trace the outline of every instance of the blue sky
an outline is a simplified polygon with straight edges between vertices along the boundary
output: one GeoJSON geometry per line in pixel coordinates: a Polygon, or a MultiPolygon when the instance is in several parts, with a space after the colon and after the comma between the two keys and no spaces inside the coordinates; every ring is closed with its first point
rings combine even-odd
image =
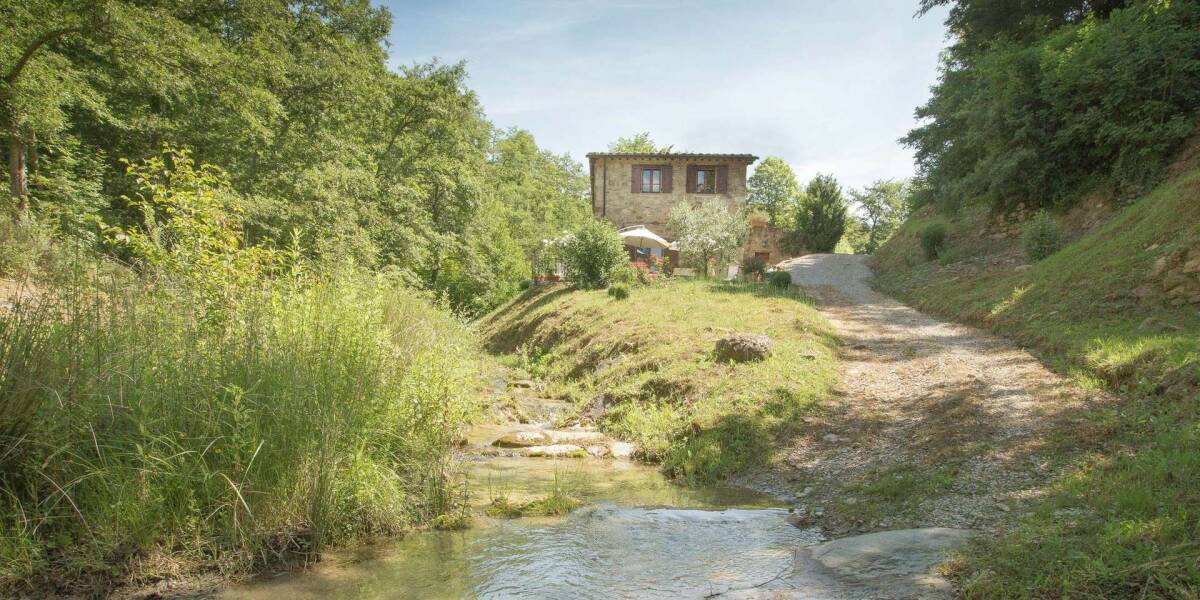
{"type": "Polygon", "coordinates": [[[393,67],[438,58],[446,62],[467,61],[470,87],[477,92],[490,119],[501,127],[518,126],[532,132],[541,146],[583,161],[585,152],[602,150],[619,136],[650,130],[656,141],[694,152],[747,152],[763,157],[776,154],[789,162],[803,182],[818,172],[832,173],[848,186],[862,186],[875,179],[911,176],[912,154],[895,141],[914,125],[913,108],[924,102],[936,77],[938,54],[945,42],[941,11],[915,20],[916,0],[799,0],[778,2],[630,0],[600,1],[547,0],[415,2],[404,0],[376,0],[392,9],[394,23],[390,41],[390,61],[393,67]]]}

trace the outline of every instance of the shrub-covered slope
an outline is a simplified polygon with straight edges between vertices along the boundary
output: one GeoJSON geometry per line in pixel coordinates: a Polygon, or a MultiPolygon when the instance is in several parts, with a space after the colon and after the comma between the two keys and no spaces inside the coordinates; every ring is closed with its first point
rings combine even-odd
{"type": "Polygon", "coordinates": [[[1196,388],[1200,377],[1200,305],[1195,291],[1200,288],[1200,168],[1178,168],[1171,179],[1140,199],[1110,213],[1093,199],[1056,219],[1064,224],[1068,243],[1057,253],[1031,264],[1021,249],[1018,223],[988,216],[985,209],[965,209],[952,218],[936,215],[928,208],[917,212],[876,255],[877,286],[927,311],[985,326],[1028,345],[1052,364],[1093,383],[1122,392],[1120,403],[1088,413],[1078,431],[1063,432],[1052,460],[1068,460],[1074,468],[1006,534],[969,552],[957,566],[969,597],[1192,597],[1200,592],[1200,495],[1200,399],[1196,388]],[[926,261],[920,245],[920,232],[936,221],[946,224],[949,232],[938,259],[926,261]]]}
{"type": "Polygon", "coordinates": [[[761,285],[735,285],[701,281],[674,281],[633,288],[628,298],[619,300],[603,292],[557,287],[530,290],[482,320],[481,329],[493,352],[515,353],[529,370],[549,383],[549,393],[577,400],[581,417],[598,421],[611,434],[638,442],[644,459],[662,462],[673,476],[692,481],[714,481],[770,458],[774,438],[799,425],[801,416],[811,409],[834,381],[835,339],[828,324],[801,297],[789,292],[772,293],[761,285]],[[756,362],[728,363],[714,357],[714,341],[732,331],[769,335],[774,347],[769,358],[756,362]]]}

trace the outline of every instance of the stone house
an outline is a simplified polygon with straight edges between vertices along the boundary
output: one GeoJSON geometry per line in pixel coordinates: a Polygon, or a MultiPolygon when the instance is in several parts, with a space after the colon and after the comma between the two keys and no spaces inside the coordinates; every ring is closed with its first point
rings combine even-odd
{"type": "MultiPolygon", "coordinates": [[[[595,216],[609,221],[619,228],[642,225],[668,240],[674,240],[674,234],[669,225],[669,213],[680,202],[698,203],[710,198],[719,198],[733,210],[744,210],[747,200],[747,169],[758,157],[748,154],[666,153],[643,154],[623,153],[589,153],[592,210],[595,216]]],[[[743,250],[743,259],[758,255],[769,265],[789,257],[783,246],[783,232],[768,225],[765,220],[752,215],[750,236],[743,250]]],[[[677,256],[672,256],[672,263],[678,264],[677,256]]],[[[662,252],[654,250],[653,255],[661,256],[662,252]]]]}

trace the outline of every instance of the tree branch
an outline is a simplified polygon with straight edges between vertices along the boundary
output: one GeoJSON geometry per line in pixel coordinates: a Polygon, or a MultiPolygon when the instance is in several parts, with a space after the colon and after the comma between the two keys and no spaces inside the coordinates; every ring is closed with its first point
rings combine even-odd
{"type": "Polygon", "coordinates": [[[20,73],[39,48],[48,43],[71,34],[83,33],[81,28],[64,28],[46,32],[40,36],[29,46],[24,51],[16,63],[3,80],[6,84],[11,85],[15,82],[20,73]]]}

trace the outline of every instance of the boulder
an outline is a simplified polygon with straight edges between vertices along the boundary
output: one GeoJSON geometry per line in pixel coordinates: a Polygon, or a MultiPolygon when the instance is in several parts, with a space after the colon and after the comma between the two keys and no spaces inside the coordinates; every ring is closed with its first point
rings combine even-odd
{"type": "Polygon", "coordinates": [[[771,339],[765,335],[742,333],[734,333],[718,339],[715,346],[716,355],[718,359],[723,361],[742,362],[762,360],[770,355],[772,348],[771,339]]]}
{"type": "Polygon", "coordinates": [[[522,448],[545,445],[551,441],[549,436],[544,431],[518,431],[504,434],[491,443],[494,446],[505,448],[522,448]]]}

